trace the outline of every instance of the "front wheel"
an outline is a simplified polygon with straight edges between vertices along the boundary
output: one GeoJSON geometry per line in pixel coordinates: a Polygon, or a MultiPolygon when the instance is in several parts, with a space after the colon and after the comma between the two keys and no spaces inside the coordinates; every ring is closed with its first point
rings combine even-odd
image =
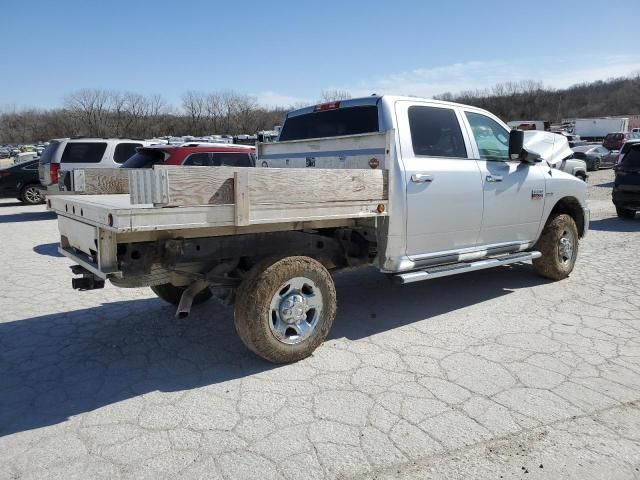
{"type": "MultiPolygon", "coordinates": [[[[177,306],[180,302],[181,297],[187,286],[176,286],[170,283],[166,283],[149,287],[161,299],[173,305],[177,306]]],[[[193,300],[193,305],[197,305],[203,303],[212,297],[212,291],[208,288],[206,288],[198,293],[193,300]]]]}
{"type": "Polygon", "coordinates": [[[635,217],[635,210],[632,210],[619,207],[616,207],[616,212],[618,217],[624,219],[634,219],[635,217]]]}
{"type": "Polygon", "coordinates": [[[39,190],[36,185],[28,185],[23,187],[20,193],[20,200],[24,203],[31,205],[35,205],[40,204],[44,202],[43,196],[39,190]]]}
{"type": "Polygon", "coordinates": [[[323,265],[312,258],[301,256],[294,256],[280,259],[271,259],[258,263],[247,275],[238,289],[235,304],[234,321],[236,329],[242,341],[248,348],[261,357],[273,363],[286,363],[298,361],[310,355],[326,338],[334,320],[336,309],[336,293],[332,277],[323,265]]]}
{"type": "Polygon", "coordinates": [[[559,214],[549,220],[546,225],[539,240],[534,247],[534,250],[541,251],[542,257],[533,260],[533,265],[538,274],[544,277],[555,280],[560,280],[569,276],[574,267],[578,252],[578,232],[575,222],[572,217],[566,214],[559,214]]]}

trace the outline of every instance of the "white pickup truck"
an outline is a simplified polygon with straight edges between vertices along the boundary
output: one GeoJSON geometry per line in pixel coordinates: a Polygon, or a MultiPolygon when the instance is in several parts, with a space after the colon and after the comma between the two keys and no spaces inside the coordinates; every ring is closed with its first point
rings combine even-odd
{"type": "Polygon", "coordinates": [[[129,172],[129,194],[56,196],[49,199],[49,208],[57,212],[61,237],[60,252],[75,261],[73,288],[86,289],[103,287],[105,279],[120,287],[150,287],[161,298],[178,306],[177,316],[187,315],[193,303],[200,303],[214,296],[233,305],[236,330],[248,348],[271,362],[292,362],[308,356],[326,337],[336,316],[336,293],[330,271],[372,264],[399,283],[414,282],[531,260],[538,274],[558,281],[570,275],[577,257],[579,239],[587,233],[589,222],[585,182],[550,167],[537,153],[523,148],[523,132],[511,129],[492,114],[474,107],[411,97],[374,96],[318,105],[288,113],[278,142],[258,145],[257,168],[194,167],[166,168],[129,172]]]}

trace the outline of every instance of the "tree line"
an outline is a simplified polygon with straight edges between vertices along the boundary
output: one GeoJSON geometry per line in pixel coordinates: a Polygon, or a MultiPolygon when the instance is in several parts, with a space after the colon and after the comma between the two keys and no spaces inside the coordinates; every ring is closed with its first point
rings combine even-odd
{"type": "Polygon", "coordinates": [[[490,111],[504,120],[540,120],[558,123],[564,119],[627,115],[640,114],[640,73],[632,76],[578,84],[564,89],[554,89],[546,87],[541,82],[533,81],[511,82],[498,84],[488,89],[458,92],[457,94],[445,93],[434,98],[476,106],[490,111]]]}
{"type": "Polygon", "coordinates": [[[0,112],[0,143],[27,143],[54,138],[77,136],[147,138],[169,135],[173,136],[254,133],[261,130],[270,130],[276,125],[281,123],[287,108],[266,108],[259,105],[254,97],[233,92],[221,92],[209,93],[189,91],[182,95],[180,107],[172,106],[161,95],[145,95],[129,92],[122,92],[99,89],[83,89],[65,96],[62,107],[51,109],[11,109],[0,112]]]}
{"type": "MultiPolygon", "coordinates": [[[[76,136],[150,138],[167,135],[173,136],[254,133],[260,130],[269,130],[282,122],[286,112],[296,106],[268,108],[259,105],[255,97],[234,92],[207,92],[188,91],[183,95],[179,106],[172,105],[160,95],[147,95],[98,89],[82,89],[64,97],[62,107],[50,109],[7,109],[0,113],[0,143],[27,143],[54,138],[76,136]]],[[[566,118],[594,117],[618,115],[640,114],[640,75],[579,84],[565,89],[551,89],[536,81],[509,82],[498,84],[489,89],[440,94],[434,98],[468,104],[489,110],[506,121],[526,119],[558,122],[566,118]]],[[[326,90],[321,93],[320,101],[330,101],[350,98],[349,92],[342,90],[326,90]]]]}

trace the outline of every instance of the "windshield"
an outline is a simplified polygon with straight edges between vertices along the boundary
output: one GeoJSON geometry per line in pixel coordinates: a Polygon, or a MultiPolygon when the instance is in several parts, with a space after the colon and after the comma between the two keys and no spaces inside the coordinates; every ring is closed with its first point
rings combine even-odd
{"type": "Polygon", "coordinates": [[[140,150],[122,164],[122,168],[149,168],[155,165],[163,163],[165,159],[164,152],[160,150],[140,150]]]}
{"type": "Polygon", "coordinates": [[[45,148],[41,155],[40,160],[40,164],[49,164],[52,160],[56,153],[58,148],[60,145],[60,141],[51,141],[49,145],[45,148]]]}
{"type": "Polygon", "coordinates": [[[297,140],[301,139],[331,137],[369,133],[379,131],[378,108],[374,105],[342,108],[310,113],[287,118],[280,134],[279,141],[297,140]]]}

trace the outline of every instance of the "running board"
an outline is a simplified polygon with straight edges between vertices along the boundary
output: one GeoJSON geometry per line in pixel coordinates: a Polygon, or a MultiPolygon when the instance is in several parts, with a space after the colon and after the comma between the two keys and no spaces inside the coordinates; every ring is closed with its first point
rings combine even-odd
{"type": "Polygon", "coordinates": [[[398,283],[405,284],[463,273],[474,271],[536,259],[543,255],[537,251],[530,251],[513,254],[503,255],[484,259],[473,262],[464,262],[430,267],[420,270],[397,274],[393,276],[394,280],[398,283]]]}

